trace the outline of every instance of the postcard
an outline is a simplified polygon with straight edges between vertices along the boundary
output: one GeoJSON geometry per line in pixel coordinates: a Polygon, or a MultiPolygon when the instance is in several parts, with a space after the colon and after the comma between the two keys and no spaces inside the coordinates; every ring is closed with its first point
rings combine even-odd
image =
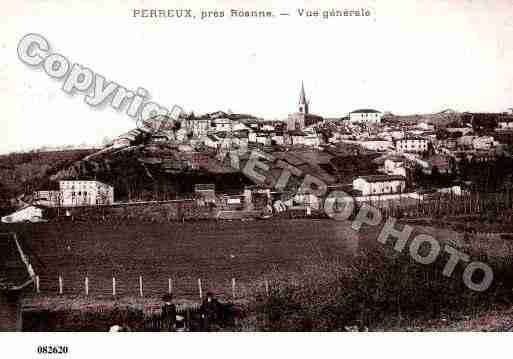
{"type": "Polygon", "coordinates": [[[92,340],[117,342],[126,352],[101,352],[106,355],[138,356],[144,338],[166,352],[170,341],[203,357],[219,338],[240,347],[229,354],[238,356],[253,345],[255,357],[266,345],[261,333],[273,333],[268,340],[286,344],[287,332],[303,332],[290,341],[300,355],[310,355],[299,347],[315,337],[359,343],[379,343],[374,333],[401,333],[397,340],[415,340],[414,332],[509,332],[513,330],[513,4],[509,1],[457,1],[307,0],[298,2],[211,0],[188,2],[175,0],[105,1],[20,0],[3,5],[0,25],[1,81],[0,164],[0,341],[33,358],[92,357],[84,346],[92,340]]]}

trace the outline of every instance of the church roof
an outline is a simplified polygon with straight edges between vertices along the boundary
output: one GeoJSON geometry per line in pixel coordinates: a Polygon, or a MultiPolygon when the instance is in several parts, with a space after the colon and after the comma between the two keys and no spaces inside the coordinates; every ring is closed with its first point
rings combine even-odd
{"type": "Polygon", "coordinates": [[[307,103],[306,98],[305,90],[304,89],[304,85],[302,81],[301,83],[301,87],[299,100],[299,104],[305,104],[307,103]]]}

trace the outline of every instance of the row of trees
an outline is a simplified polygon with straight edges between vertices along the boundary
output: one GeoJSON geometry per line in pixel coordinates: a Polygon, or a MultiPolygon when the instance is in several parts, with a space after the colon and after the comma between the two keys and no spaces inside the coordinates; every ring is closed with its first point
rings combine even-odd
{"type": "Polygon", "coordinates": [[[430,174],[426,174],[420,167],[415,167],[410,171],[411,181],[417,187],[444,186],[449,186],[457,182],[471,182],[471,190],[478,192],[498,192],[513,188],[513,159],[505,156],[500,156],[492,161],[485,161],[481,162],[464,159],[457,163],[452,158],[449,164],[449,172],[442,172],[434,166],[430,174]]]}

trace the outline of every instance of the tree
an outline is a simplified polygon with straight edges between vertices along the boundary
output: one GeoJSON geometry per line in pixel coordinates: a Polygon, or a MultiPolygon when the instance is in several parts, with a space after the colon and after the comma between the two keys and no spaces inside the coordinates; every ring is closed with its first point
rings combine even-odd
{"type": "Polygon", "coordinates": [[[104,147],[108,146],[113,143],[112,139],[106,136],[104,137],[103,138],[101,143],[104,147]]]}

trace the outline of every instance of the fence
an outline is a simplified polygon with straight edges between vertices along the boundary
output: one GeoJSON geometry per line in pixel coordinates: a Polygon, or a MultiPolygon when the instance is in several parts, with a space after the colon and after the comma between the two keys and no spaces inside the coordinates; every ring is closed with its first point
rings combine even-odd
{"type": "Polygon", "coordinates": [[[394,201],[369,201],[360,203],[360,205],[364,203],[379,208],[384,217],[394,217],[399,218],[404,217],[409,218],[450,216],[461,215],[473,215],[491,213],[495,213],[512,214],[504,211],[513,209],[513,192],[507,191],[498,193],[468,193],[458,196],[451,194],[439,194],[437,198],[427,198],[423,200],[402,199],[394,201]]]}
{"type": "MultiPolygon", "coordinates": [[[[106,301],[104,296],[100,298],[93,295],[94,283],[89,277],[84,277],[82,290],[78,292],[68,290],[66,284],[66,279],[62,274],[54,279],[55,284],[51,290],[41,285],[48,283],[48,278],[34,277],[34,295],[30,304],[24,309],[24,330],[33,331],[73,330],[102,331],[115,324],[127,325],[131,330],[141,331],[203,331],[207,328],[204,320],[201,315],[201,303],[208,290],[200,277],[192,283],[196,290],[194,298],[186,298],[180,293],[176,293],[176,284],[181,282],[168,278],[160,287],[167,286],[167,292],[172,293],[176,304],[177,315],[183,317],[175,323],[176,327],[171,329],[168,322],[162,315],[162,304],[161,297],[164,293],[147,292],[145,279],[140,275],[132,292],[120,292],[119,289],[124,283],[115,277],[111,278],[108,289],[110,299],[106,301]],[[57,305],[48,307],[47,301],[57,300],[57,305]],[[133,299],[138,298],[147,298],[139,302],[133,299]],[[77,295],[83,296],[78,302],[77,295]],[[37,300],[41,295],[41,303],[37,300]],[[130,298],[121,298],[126,296],[130,298]]],[[[238,319],[242,317],[243,311],[239,300],[246,294],[239,289],[240,285],[234,277],[226,283],[225,296],[214,293],[219,300],[221,309],[215,325],[228,328],[234,325],[238,319]]],[[[270,281],[266,279],[260,282],[259,291],[269,296],[270,281]]]]}
{"type": "MultiPolygon", "coordinates": [[[[195,299],[202,301],[207,292],[211,291],[210,287],[205,284],[200,277],[194,283],[188,282],[179,286],[180,282],[169,277],[165,282],[155,284],[155,280],[145,281],[143,276],[139,276],[136,281],[134,280],[131,286],[119,280],[115,277],[111,278],[108,288],[104,285],[95,289],[95,284],[88,276],[84,277],[82,288],[72,285],[69,290],[66,286],[65,276],[61,275],[53,279],[54,283],[52,285],[52,278],[36,275],[34,282],[34,290],[35,294],[55,295],[83,295],[87,297],[110,297],[114,298],[123,296],[143,298],[153,296],[161,296],[166,293],[172,294],[176,297],[187,299],[195,299]],[[146,288],[148,284],[151,284],[151,289],[146,288]],[[194,291],[191,289],[195,287],[194,291]]],[[[236,278],[232,278],[224,283],[226,284],[222,288],[216,282],[214,293],[215,295],[224,299],[233,301],[243,298],[247,292],[245,286],[239,284],[236,278]]],[[[269,280],[265,279],[260,284],[260,291],[268,295],[270,286],[269,280]]],[[[105,278],[102,278],[101,284],[106,284],[105,278]]]]}

